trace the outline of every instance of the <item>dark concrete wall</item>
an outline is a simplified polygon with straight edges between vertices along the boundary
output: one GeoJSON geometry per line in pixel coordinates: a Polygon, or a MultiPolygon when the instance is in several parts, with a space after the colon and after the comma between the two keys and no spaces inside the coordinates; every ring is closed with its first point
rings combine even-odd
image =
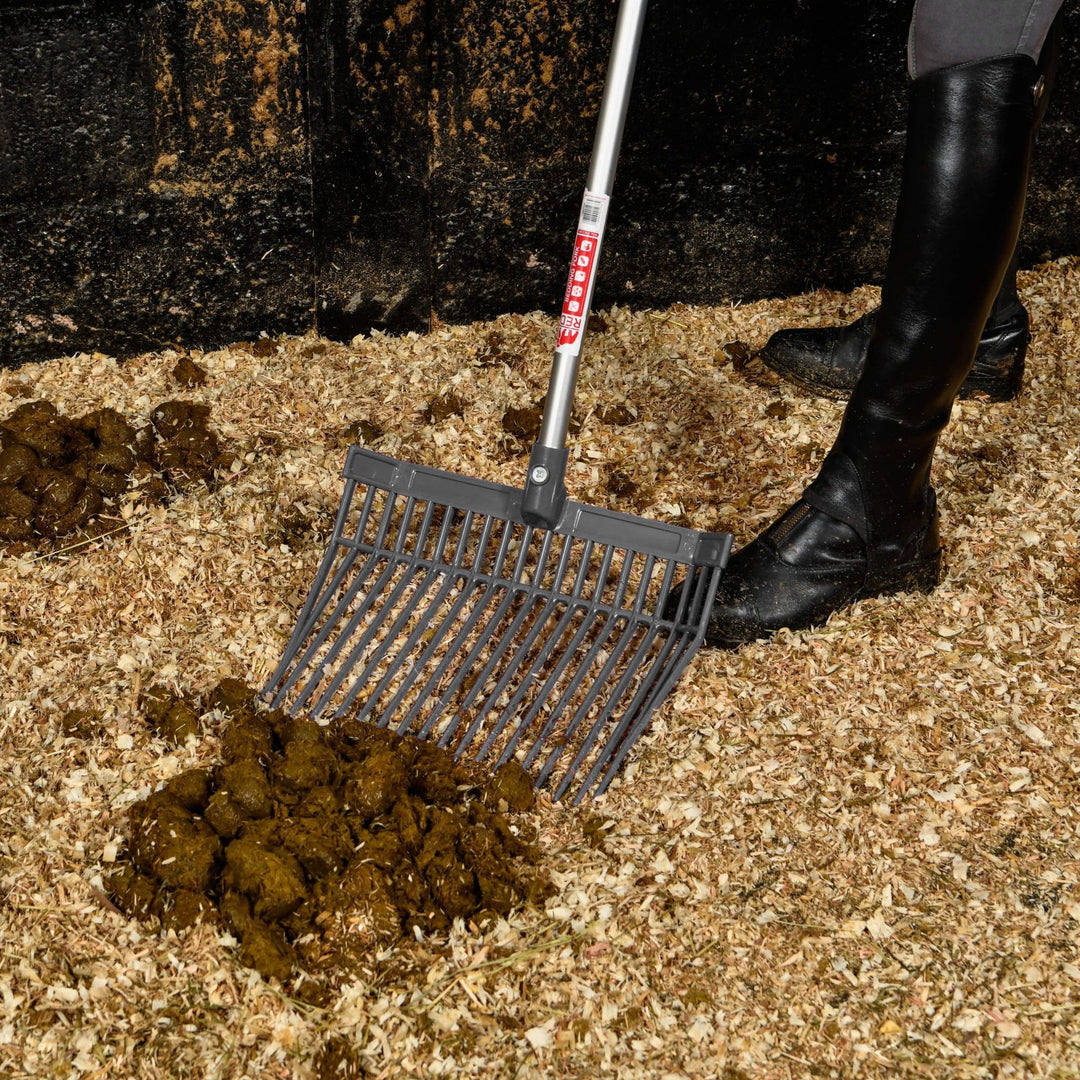
{"type": "MultiPolygon", "coordinates": [[[[558,304],[616,9],[611,0],[132,0],[0,0],[0,363],[11,364],[81,348],[120,354],[175,342],[199,345],[314,327],[329,335],[426,327],[431,316],[457,321],[558,304]]],[[[650,8],[597,298],[598,304],[716,303],[877,280],[882,272],[903,137],[905,35],[911,0],[761,1],[749,7],[704,0],[655,0],[650,8]]],[[[1022,247],[1023,262],[1080,250],[1077,204],[1080,10],[1067,11],[1063,68],[1041,139],[1022,247]]]]}
{"type": "Polygon", "coordinates": [[[126,352],[171,341],[200,342],[300,327],[312,319],[312,213],[301,20],[294,5],[232,2],[144,3],[116,0],[37,3],[0,4],[0,358],[9,363],[75,349],[126,352]]]}

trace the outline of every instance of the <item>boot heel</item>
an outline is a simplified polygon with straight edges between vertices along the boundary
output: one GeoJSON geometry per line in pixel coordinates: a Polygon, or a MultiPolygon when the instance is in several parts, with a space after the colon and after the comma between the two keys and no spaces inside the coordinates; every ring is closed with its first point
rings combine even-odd
{"type": "Polygon", "coordinates": [[[937,587],[943,575],[944,567],[943,552],[939,550],[932,555],[916,562],[900,568],[889,585],[888,589],[882,589],[879,595],[887,593],[914,592],[930,593],[937,587]]]}
{"type": "Polygon", "coordinates": [[[944,573],[944,560],[940,551],[931,559],[914,568],[910,581],[909,590],[930,593],[937,587],[944,573]]]}
{"type": "Polygon", "coordinates": [[[898,566],[867,581],[855,599],[865,599],[908,592],[930,593],[937,587],[943,574],[944,565],[942,548],[914,561],[898,566]]]}

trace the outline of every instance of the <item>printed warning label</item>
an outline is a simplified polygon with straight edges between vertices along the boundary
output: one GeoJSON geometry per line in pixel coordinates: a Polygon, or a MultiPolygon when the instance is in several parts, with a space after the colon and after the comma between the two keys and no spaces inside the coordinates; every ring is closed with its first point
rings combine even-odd
{"type": "Polygon", "coordinates": [[[581,349],[598,258],[600,251],[609,198],[605,195],[599,195],[586,191],[580,214],[559,326],[558,349],[576,355],[581,349]]]}

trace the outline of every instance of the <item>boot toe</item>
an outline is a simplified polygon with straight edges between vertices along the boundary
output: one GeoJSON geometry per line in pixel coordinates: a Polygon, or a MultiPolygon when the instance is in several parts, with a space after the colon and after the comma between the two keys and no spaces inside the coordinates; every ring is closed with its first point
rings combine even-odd
{"type": "Polygon", "coordinates": [[[864,365],[866,351],[876,314],[873,310],[847,326],[792,328],[775,332],[759,353],[764,364],[779,375],[815,393],[829,397],[846,397],[853,388],[864,365]]]}
{"type": "Polygon", "coordinates": [[[831,613],[853,601],[858,595],[865,579],[865,560],[852,563],[840,561],[808,566],[793,565],[785,560],[781,551],[762,536],[732,556],[722,578],[706,629],[706,643],[716,647],[732,648],[751,641],[769,637],[782,628],[803,629],[823,623],[831,613]]]}

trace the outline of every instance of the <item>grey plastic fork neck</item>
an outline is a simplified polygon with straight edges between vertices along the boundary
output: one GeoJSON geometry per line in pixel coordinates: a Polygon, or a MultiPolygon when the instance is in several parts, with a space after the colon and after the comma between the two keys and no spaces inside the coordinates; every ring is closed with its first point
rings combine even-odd
{"type": "Polygon", "coordinates": [[[567,497],[564,481],[569,451],[538,444],[532,449],[521,505],[521,516],[527,525],[554,530],[561,520],[567,497]]]}

